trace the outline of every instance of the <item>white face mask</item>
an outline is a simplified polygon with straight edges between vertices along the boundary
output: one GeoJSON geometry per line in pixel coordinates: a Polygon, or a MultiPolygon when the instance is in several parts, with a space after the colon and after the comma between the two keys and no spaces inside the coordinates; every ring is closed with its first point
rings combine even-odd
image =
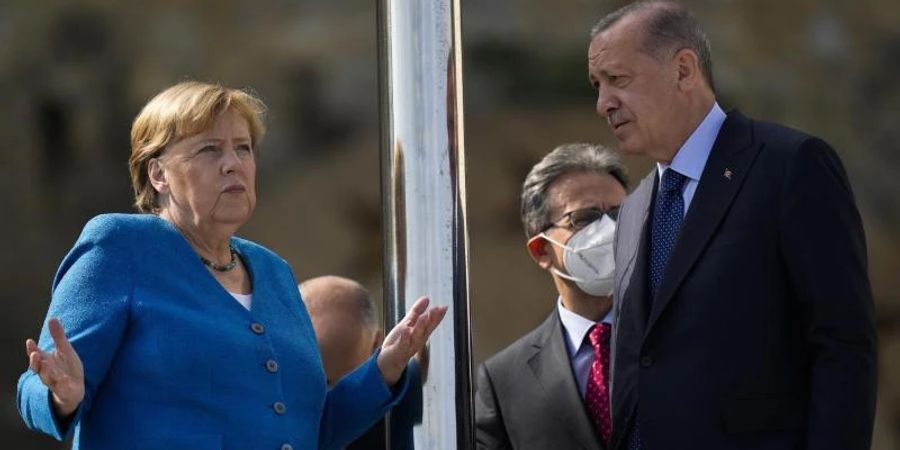
{"type": "Polygon", "coordinates": [[[558,276],[573,281],[585,293],[595,296],[607,296],[612,295],[615,263],[613,249],[616,222],[608,216],[604,214],[601,219],[597,220],[574,234],[568,241],[568,245],[562,244],[549,237],[545,233],[541,233],[542,237],[552,243],[564,249],[563,264],[567,274],[552,267],[551,271],[558,276]]]}

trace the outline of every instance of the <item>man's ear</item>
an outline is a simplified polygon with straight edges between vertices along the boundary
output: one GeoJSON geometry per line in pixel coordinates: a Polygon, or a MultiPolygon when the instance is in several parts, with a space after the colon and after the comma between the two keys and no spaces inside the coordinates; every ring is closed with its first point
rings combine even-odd
{"type": "Polygon", "coordinates": [[[168,184],[166,180],[165,172],[158,158],[151,158],[148,162],[147,170],[148,172],[148,179],[155,190],[159,193],[164,193],[168,192],[168,184]]]}
{"type": "Polygon", "coordinates": [[[536,263],[542,268],[546,270],[550,269],[552,265],[552,258],[549,247],[547,246],[554,245],[545,238],[539,234],[528,240],[526,245],[529,254],[536,263]]]}
{"type": "Polygon", "coordinates": [[[701,71],[699,65],[699,59],[697,55],[692,49],[684,48],[675,53],[674,60],[677,72],[677,80],[680,91],[688,91],[695,88],[703,81],[701,71]]]}

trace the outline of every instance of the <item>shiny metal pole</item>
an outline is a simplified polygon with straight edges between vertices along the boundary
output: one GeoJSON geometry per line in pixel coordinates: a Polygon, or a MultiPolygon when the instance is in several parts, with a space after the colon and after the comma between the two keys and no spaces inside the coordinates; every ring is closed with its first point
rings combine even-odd
{"type": "Polygon", "coordinates": [[[385,329],[397,323],[420,295],[428,295],[434,304],[449,306],[447,317],[431,337],[428,373],[423,389],[423,421],[414,430],[415,448],[419,450],[453,450],[474,448],[474,435],[470,328],[468,292],[466,216],[459,0],[378,0],[379,55],[382,138],[382,190],[384,218],[385,329]]]}

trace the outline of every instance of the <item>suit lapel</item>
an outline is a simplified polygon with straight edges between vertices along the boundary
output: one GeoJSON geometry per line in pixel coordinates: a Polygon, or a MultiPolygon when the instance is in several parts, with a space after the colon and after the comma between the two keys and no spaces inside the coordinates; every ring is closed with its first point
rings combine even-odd
{"type": "Polygon", "coordinates": [[[546,406],[547,415],[553,420],[558,420],[568,428],[572,435],[585,449],[602,450],[576,385],[564,339],[564,333],[557,311],[554,311],[541,327],[542,335],[532,344],[536,352],[527,361],[542,389],[544,395],[541,403],[546,406]]]}
{"type": "Polygon", "coordinates": [[[614,390],[617,343],[623,327],[628,328],[628,335],[643,336],[648,314],[645,301],[646,289],[646,260],[643,256],[648,215],[656,185],[656,171],[654,170],[644,178],[638,186],[627,198],[618,222],[615,254],[616,274],[614,304],[616,323],[611,344],[612,349],[611,362],[612,360],[610,391],[614,390]],[[623,321],[623,311],[626,307],[629,312],[628,317],[635,320],[623,321]]]}
{"type": "Polygon", "coordinates": [[[759,146],[753,144],[750,120],[734,110],[728,116],[722,127],[711,151],[701,178],[669,260],[659,288],[658,298],[654,300],[645,333],[649,333],[653,326],[673,297],[678,288],[697,260],[729,209],[746,176],[759,150],[759,146]]]}
{"type": "Polygon", "coordinates": [[[656,184],[656,171],[654,170],[644,178],[636,189],[626,200],[626,204],[617,224],[616,257],[617,276],[615,284],[618,288],[615,297],[620,297],[629,286],[635,266],[645,227],[647,223],[648,214],[656,184]]]}

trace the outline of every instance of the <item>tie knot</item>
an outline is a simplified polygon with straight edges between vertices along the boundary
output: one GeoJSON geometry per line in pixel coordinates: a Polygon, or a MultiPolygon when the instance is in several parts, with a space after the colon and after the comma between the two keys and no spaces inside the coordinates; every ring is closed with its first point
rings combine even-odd
{"type": "Polygon", "coordinates": [[[686,178],[685,176],[670,168],[663,173],[661,184],[661,190],[665,192],[669,192],[673,191],[680,190],[686,178]]]}
{"type": "Polygon", "coordinates": [[[592,346],[596,349],[602,345],[608,344],[611,332],[611,325],[608,323],[599,323],[592,326],[588,336],[592,346]]]}

